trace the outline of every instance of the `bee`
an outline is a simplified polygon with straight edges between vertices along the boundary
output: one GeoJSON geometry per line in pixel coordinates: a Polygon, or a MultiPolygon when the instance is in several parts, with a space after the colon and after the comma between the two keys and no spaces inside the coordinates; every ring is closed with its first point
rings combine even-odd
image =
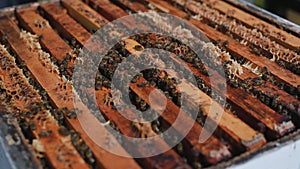
{"type": "Polygon", "coordinates": [[[262,133],[264,133],[266,131],[266,127],[265,124],[264,124],[260,122],[258,124],[257,122],[258,129],[259,127],[258,131],[262,133]]]}
{"type": "Polygon", "coordinates": [[[48,102],[47,101],[43,101],[45,102],[42,102],[43,108],[47,110],[51,110],[52,108],[48,102]]]}
{"type": "Polygon", "coordinates": [[[36,130],[36,125],[33,119],[32,118],[29,122],[29,126],[31,130],[36,130]]]}
{"type": "Polygon", "coordinates": [[[262,79],[266,81],[268,81],[270,79],[270,75],[267,73],[262,73],[262,79]]]}
{"type": "Polygon", "coordinates": [[[229,44],[228,40],[226,40],[225,42],[224,40],[223,46],[227,48],[229,44]]]}
{"type": "Polygon", "coordinates": [[[64,113],[62,109],[55,109],[53,113],[54,114],[54,118],[61,124],[63,122],[64,118],[64,113]]]}
{"type": "Polygon", "coordinates": [[[221,39],[216,40],[214,43],[216,45],[220,45],[221,43],[221,39]]]}
{"type": "Polygon", "coordinates": [[[251,52],[254,53],[254,54],[259,56],[260,54],[261,56],[261,50],[257,48],[255,48],[255,47],[251,49],[251,52]]]}
{"type": "Polygon", "coordinates": [[[141,97],[137,96],[135,96],[135,101],[136,103],[140,103],[142,101],[141,97]]]}
{"type": "Polygon", "coordinates": [[[149,86],[149,82],[145,81],[143,82],[141,82],[136,85],[139,87],[145,87],[149,86]]]}
{"type": "Polygon", "coordinates": [[[231,87],[238,88],[238,83],[236,79],[230,79],[229,82],[229,84],[231,87]]]}
{"type": "Polygon", "coordinates": [[[77,138],[72,142],[73,144],[77,149],[80,153],[81,154],[83,154],[83,151],[81,149],[81,145],[83,144],[83,140],[79,137],[77,138]]]}
{"type": "Polygon", "coordinates": [[[153,131],[157,132],[155,133],[160,133],[160,128],[159,130],[160,124],[161,123],[157,120],[156,120],[152,122],[152,127],[153,131]]]}
{"type": "Polygon", "coordinates": [[[67,128],[63,127],[65,126],[60,126],[58,130],[59,134],[63,136],[68,136],[70,133],[67,128]]]}
{"type": "Polygon", "coordinates": [[[262,73],[265,73],[270,74],[270,73],[267,67],[265,65],[262,69],[262,73]]]}
{"type": "Polygon", "coordinates": [[[75,133],[71,134],[71,140],[73,145],[78,149],[79,149],[79,147],[82,143],[82,139],[81,139],[79,134],[78,133],[75,133]]]}
{"type": "Polygon", "coordinates": [[[77,42],[75,38],[72,38],[71,43],[72,46],[75,47],[77,42]]]}
{"type": "Polygon", "coordinates": [[[131,81],[131,83],[136,83],[139,78],[139,76],[134,76],[134,77],[131,81]]]}
{"type": "Polygon", "coordinates": [[[283,107],[280,103],[277,108],[278,113],[280,113],[281,115],[283,108],[283,107]]]}
{"type": "Polygon", "coordinates": [[[89,164],[94,164],[95,162],[96,161],[92,152],[89,148],[85,153],[85,157],[87,160],[89,164]]]}
{"type": "Polygon", "coordinates": [[[107,88],[111,88],[111,83],[108,79],[104,79],[106,80],[103,80],[103,86],[107,88]]]}
{"type": "Polygon", "coordinates": [[[261,77],[257,77],[257,78],[252,79],[252,85],[255,86],[259,86],[263,84],[264,82],[262,78],[261,77]]]}
{"type": "Polygon", "coordinates": [[[79,149],[80,154],[84,154],[89,148],[82,140],[81,146],[80,144],[79,149]]]}
{"type": "Polygon", "coordinates": [[[103,84],[101,80],[97,80],[95,85],[95,89],[96,91],[101,90],[103,84]]]}
{"type": "Polygon", "coordinates": [[[66,115],[67,117],[71,119],[75,119],[77,116],[77,112],[76,114],[75,110],[67,110],[66,115]]]}
{"type": "Polygon", "coordinates": [[[218,27],[217,26],[214,22],[209,22],[208,25],[214,28],[218,27]]]}
{"type": "Polygon", "coordinates": [[[263,102],[267,105],[270,105],[271,101],[271,98],[267,96],[265,98],[265,102],[263,102]]]}
{"type": "Polygon", "coordinates": [[[286,91],[292,94],[294,93],[295,89],[292,85],[286,84],[285,89],[286,91]]]}
{"type": "Polygon", "coordinates": [[[47,130],[49,131],[43,131],[38,134],[40,138],[41,137],[47,137],[53,134],[53,131],[51,130],[47,130]]]}
{"type": "Polygon", "coordinates": [[[197,161],[193,163],[193,167],[196,169],[201,169],[202,167],[202,165],[198,162],[197,161]]]}
{"type": "Polygon", "coordinates": [[[72,129],[68,132],[70,132],[71,140],[73,142],[74,142],[78,139],[80,138],[80,133],[77,132],[72,129]]]}
{"type": "Polygon", "coordinates": [[[260,94],[258,97],[260,101],[264,103],[265,101],[265,95],[264,94],[260,94]]]}
{"type": "Polygon", "coordinates": [[[38,36],[39,41],[41,41],[44,37],[44,35],[42,34],[38,36]]]}
{"type": "Polygon", "coordinates": [[[286,66],[285,62],[281,60],[277,60],[276,63],[280,66],[286,68],[286,66]]]}
{"type": "Polygon", "coordinates": [[[7,33],[4,33],[2,37],[1,36],[1,41],[4,43],[8,42],[7,41],[8,36],[7,33]]]}
{"type": "Polygon", "coordinates": [[[44,90],[40,90],[40,95],[42,96],[43,100],[46,100],[47,101],[49,97],[46,91],[44,90]]]}
{"type": "Polygon", "coordinates": [[[19,122],[19,123],[22,128],[22,129],[26,131],[29,127],[29,123],[24,119],[20,119],[19,122]]]}
{"type": "Polygon", "coordinates": [[[179,154],[182,154],[184,150],[183,151],[184,148],[182,143],[181,142],[177,144],[176,149],[179,154]]]}
{"type": "Polygon", "coordinates": [[[26,112],[22,111],[26,116],[27,117],[31,119],[33,119],[34,116],[28,111],[24,111],[26,112]]]}
{"type": "Polygon", "coordinates": [[[140,103],[140,109],[143,111],[147,110],[148,105],[147,104],[143,99],[140,103]]]}
{"type": "MultiPolygon", "coordinates": [[[[283,90],[285,85],[282,83],[280,83],[277,85],[280,90],[283,90]]],[[[272,81],[275,82],[272,84],[276,84],[276,81],[272,81]]]]}

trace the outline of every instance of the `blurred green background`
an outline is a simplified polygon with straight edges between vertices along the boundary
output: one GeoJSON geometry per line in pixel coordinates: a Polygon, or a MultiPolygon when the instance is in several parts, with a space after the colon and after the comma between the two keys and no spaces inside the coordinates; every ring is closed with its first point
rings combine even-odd
{"type": "MultiPolygon", "coordinates": [[[[278,15],[291,21],[300,25],[300,0],[244,0],[250,2],[258,6],[266,9],[273,13],[274,13],[278,15]]],[[[37,1],[44,1],[42,0],[0,0],[0,8],[6,7],[14,5],[20,4],[37,1]]]]}

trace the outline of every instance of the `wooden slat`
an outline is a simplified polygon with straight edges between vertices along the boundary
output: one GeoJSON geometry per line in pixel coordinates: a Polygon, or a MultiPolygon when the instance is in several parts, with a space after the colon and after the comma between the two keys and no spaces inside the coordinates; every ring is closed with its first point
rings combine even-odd
{"type": "Polygon", "coordinates": [[[40,42],[43,48],[48,52],[55,58],[60,61],[61,59],[62,61],[66,54],[62,55],[63,51],[71,51],[71,49],[59,36],[50,26],[47,21],[38,14],[33,10],[29,9],[30,10],[18,10],[16,11],[16,15],[19,21],[19,24],[24,28],[32,33],[37,35],[41,37],[40,42]]]}
{"type": "Polygon", "coordinates": [[[155,8],[161,12],[168,13],[176,13],[176,17],[177,16],[181,18],[186,18],[188,15],[184,12],[179,10],[175,7],[170,5],[167,1],[159,0],[143,0],[146,2],[150,4],[155,7],[155,8]],[[161,8],[162,7],[164,8],[161,8]]]}
{"type": "MultiPolygon", "coordinates": [[[[160,154],[159,156],[155,156],[142,159],[137,159],[141,164],[144,168],[164,168],[169,169],[179,167],[188,168],[192,168],[186,164],[184,164],[183,159],[170,147],[162,140],[158,139],[153,146],[158,147],[169,149],[169,150],[165,152],[160,154]]],[[[136,133],[131,129],[133,129],[132,125],[132,121],[129,120],[122,115],[118,111],[113,109],[111,105],[108,105],[104,103],[105,97],[110,94],[110,90],[103,87],[102,88],[102,89],[95,92],[95,95],[97,100],[97,104],[105,117],[117,126],[121,133],[122,133],[127,136],[132,137],[136,137],[137,133],[136,133]]],[[[141,147],[135,147],[139,145],[133,145],[131,144],[127,146],[132,148],[130,149],[135,149],[141,154],[139,155],[143,155],[144,152],[149,151],[149,149],[141,147]]],[[[124,109],[121,113],[125,113],[129,116],[138,119],[137,115],[130,110],[128,109],[124,109]]],[[[121,104],[125,104],[122,101],[121,102],[121,104]]]]}
{"type": "Polygon", "coordinates": [[[114,4],[108,0],[88,0],[89,4],[95,8],[100,14],[104,16],[110,21],[112,21],[120,18],[124,16],[127,16],[128,14],[118,6],[114,4]]]}
{"type": "Polygon", "coordinates": [[[147,7],[146,7],[142,4],[136,1],[124,0],[111,0],[115,3],[123,8],[128,9],[132,11],[137,13],[137,12],[141,11],[142,12],[146,12],[148,10],[147,7]]]}
{"type": "Polygon", "coordinates": [[[69,14],[79,22],[87,29],[90,31],[93,30],[97,29],[101,27],[106,23],[108,22],[106,18],[99,14],[88,6],[86,5],[82,2],[78,0],[63,0],[61,1],[63,5],[66,9],[67,9],[69,14]]]}
{"type": "MultiPolygon", "coordinates": [[[[7,40],[10,45],[15,53],[16,53],[18,58],[26,63],[29,70],[35,78],[36,80],[47,92],[54,105],[59,108],[67,107],[70,111],[74,108],[73,100],[66,100],[62,101],[61,97],[64,96],[69,98],[73,97],[72,89],[64,90],[66,91],[57,92],[58,84],[62,83],[61,82],[61,78],[56,74],[52,73],[45,69],[38,59],[37,53],[30,52],[27,48],[24,48],[25,45],[20,38],[19,31],[16,26],[7,18],[3,18],[0,22],[0,26],[2,37],[4,34],[8,36],[7,40]]],[[[115,169],[116,168],[140,168],[137,164],[133,159],[123,157],[112,154],[106,151],[97,145],[90,137],[81,126],[83,122],[88,123],[85,125],[97,126],[97,131],[103,131],[102,135],[94,135],[93,137],[98,140],[102,140],[101,137],[103,135],[110,135],[108,131],[101,124],[87,109],[81,102],[78,102],[77,105],[84,113],[80,116],[75,119],[66,118],[68,125],[81,134],[81,137],[90,148],[93,152],[96,158],[98,167],[115,169]],[[114,163],[110,161],[118,161],[114,163]]],[[[111,136],[111,141],[115,143],[114,147],[111,148],[121,153],[126,154],[125,150],[119,145],[115,139],[111,136]]]]}
{"type": "MultiPolygon", "coordinates": [[[[38,139],[41,143],[44,148],[44,152],[46,157],[51,165],[56,168],[76,168],[76,167],[89,169],[89,167],[84,161],[76,150],[73,146],[69,137],[60,135],[59,132],[59,127],[56,120],[51,116],[50,112],[43,113],[41,110],[33,119],[35,124],[36,128],[35,130],[30,130],[34,137],[38,139]],[[44,132],[49,130],[53,131],[52,132],[51,136],[45,137],[40,136],[39,133],[44,132]],[[39,120],[39,117],[46,117],[47,121],[39,120]],[[69,153],[71,155],[66,155],[69,153]],[[60,150],[57,149],[60,148],[60,150]]],[[[19,69],[15,63],[10,63],[15,67],[13,68],[19,78],[20,85],[23,85],[24,88],[27,87],[27,90],[24,98],[12,96],[15,100],[12,104],[15,108],[17,108],[21,111],[28,109],[26,108],[29,104],[37,102],[42,102],[42,100],[38,93],[31,86],[28,81],[22,73],[22,69],[19,69]]],[[[8,91],[12,92],[17,90],[16,85],[19,82],[14,81],[11,77],[11,72],[13,71],[0,69],[0,75],[1,79],[5,84],[8,91]]],[[[0,58],[1,62],[10,62],[3,56],[10,57],[10,61],[14,62],[12,58],[13,58],[2,46],[0,47],[2,57],[0,58]]],[[[1,35],[7,27],[1,23],[6,20],[3,20],[1,18],[0,23],[1,35]]],[[[26,119],[29,124],[30,119],[26,119]]],[[[14,111],[10,113],[15,113],[14,111]]]]}
{"type": "Polygon", "coordinates": [[[227,3],[223,1],[217,0],[197,0],[208,4],[212,7],[244,23],[245,24],[250,26],[261,31],[266,35],[270,36],[274,40],[290,48],[298,50],[300,49],[300,43],[299,45],[300,38],[288,33],[285,31],[276,27],[275,26],[260,19],[227,3]]]}
{"type": "MultiPolygon", "coordinates": [[[[67,14],[67,10],[63,8],[56,4],[44,4],[46,5],[41,5],[40,8],[42,9],[44,16],[50,23],[59,33],[59,34],[65,38],[70,41],[73,39],[75,39],[79,42],[81,46],[84,46],[85,42],[91,37],[91,35],[86,29],[67,14]]],[[[97,28],[99,27],[93,26],[93,28],[97,28]]]]}

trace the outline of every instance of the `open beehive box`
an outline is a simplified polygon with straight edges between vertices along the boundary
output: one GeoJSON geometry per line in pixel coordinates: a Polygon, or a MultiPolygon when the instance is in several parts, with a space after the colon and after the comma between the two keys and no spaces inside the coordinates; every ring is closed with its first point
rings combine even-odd
{"type": "MultiPolygon", "coordinates": [[[[184,0],[90,0],[83,1],[74,0],[63,0],[44,3],[37,3],[1,10],[0,27],[1,43],[0,50],[1,140],[7,168],[103,168],[107,169],[144,168],[191,168],[212,167],[223,168],[250,158],[279,144],[299,138],[300,116],[300,64],[300,31],[297,26],[236,1],[184,0]],[[80,92],[81,100],[76,104],[83,105],[90,100],[89,93],[94,90],[96,97],[95,102],[105,119],[100,118],[97,114],[85,108],[77,109],[74,105],[75,95],[73,91],[72,83],[74,64],[79,61],[88,68],[90,63],[84,62],[82,57],[77,56],[95,31],[111,21],[138,12],[150,12],[143,16],[154,20],[158,27],[164,24],[172,24],[172,21],[160,19],[156,12],[167,13],[189,21],[212,42],[202,43],[203,50],[213,50],[216,55],[210,64],[205,64],[196,58],[192,50],[180,41],[170,37],[154,33],[134,35],[121,40],[110,50],[101,62],[96,74],[94,87],[80,92]],[[110,92],[112,76],[119,63],[131,54],[145,50],[147,48],[161,48],[177,55],[182,59],[170,56],[176,66],[187,68],[192,71],[197,83],[192,85],[185,78],[176,83],[171,75],[161,70],[151,69],[144,71],[133,77],[129,86],[130,103],[120,98],[116,100],[120,104],[133,104],[141,113],[151,107],[150,93],[157,87],[162,92],[152,97],[159,99],[162,95],[166,95],[166,108],[159,118],[150,123],[132,122],[117,111],[110,92]],[[185,94],[187,105],[194,105],[193,93],[198,93],[201,97],[201,104],[195,122],[188,134],[173,148],[163,139],[159,139],[154,146],[170,146],[169,150],[156,156],[141,158],[131,158],[115,155],[98,146],[84,130],[79,120],[81,118],[104,132],[98,135],[105,135],[108,126],[127,136],[134,137],[150,137],[159,135],[173,124],[181,104],[181,95],[185,94]],[[212,136],[205,142],[199,142],[199,135],[207,118],[218,125],[212,136]],[[209,106],[212,102],[220,109],[224,103],[223,113],[219,121],[209,114],[209,106]],[[218,85],[211,85],[209,78],[222,79],[221,73],[213,68],[215,64],[224,67],[226,85],[220,80],[218,85]],[[191,92],[179,91],[178,85],[186,86],[191,92]],[[215,97],[226,88],[225,98],[215,97]]],[[[108,137],[106,144],[123,153],[134,151],[141,155],[145,149],[129,143],[124,147],[123,140],[108,137]]],[[[110,38],[123,32],[112,26],[110,38]]],[[[141,115],[126,107],[122,110],[133,116],[141,115]]],[[[133,23],[124,23],[124,27],[131,28],[133,23]]],[[[145,29],[146,23],[139,23],[141,29],[145,29]]],[[[101,43],[94,42],[99,46],[101,51],[101,43]]],[[[190,117],[187,111],[186,118],[190,117]]]]}

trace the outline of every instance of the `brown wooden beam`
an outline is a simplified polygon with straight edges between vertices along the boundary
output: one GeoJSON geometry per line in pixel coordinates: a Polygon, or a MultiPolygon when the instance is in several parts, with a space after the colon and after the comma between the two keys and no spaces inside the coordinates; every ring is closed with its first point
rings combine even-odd
{"type": "Polygon", "coordinates": [[[16,15],[19,21],[19,23],[22,27],[30,32],[39,36],[40,36],[40,42],[43,48],[48,52],[55,58],[60,61],[64,58],[66,53],[63,52],[67,51],[71,51],[71,48],[65,43],[63,39],[61,39],[59,35],[52,29],[47,20],[46,20],[33,10],[29,9],[30,10],[16,10],[16,15]]]}
{"type": "Polygon", "coordinates": [[[106,23],[109,21],[103,16],[99,14],[91,8],[83,3],[83,2],[75,0],[61,0],[62,4],[67,10],[69,14],[70,15],[83,25],[84,27],[90,31],[99,29],[101,27],[106,23]]]}

